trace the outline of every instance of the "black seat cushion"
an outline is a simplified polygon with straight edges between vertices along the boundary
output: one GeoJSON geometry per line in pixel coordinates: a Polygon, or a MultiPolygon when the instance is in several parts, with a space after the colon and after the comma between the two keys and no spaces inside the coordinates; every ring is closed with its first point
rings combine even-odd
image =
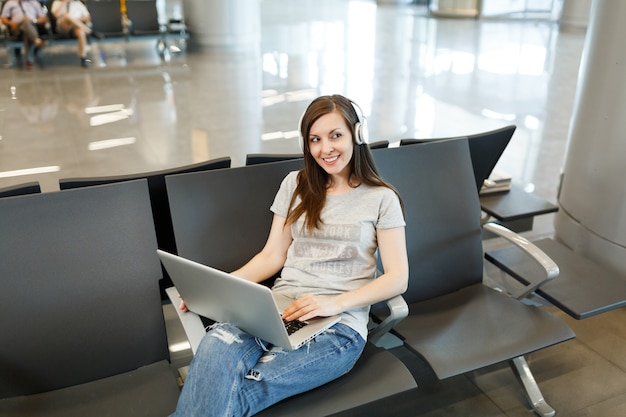
{"type": "Polygon", "coordinates": [[[422,302],[410,304],[410,315],[394,328],[405,338],[405,343],[424,356],[440,379],[447,378],[517,357],[575,337],[574,332],[561,320],[552,314],[537,307],[524,304],[482,284],[476,284],[458,291],[422,302]]]}
{"type": "Polygon", "coordinates": [[[4,417],[86,417],[124,416],[143,417],[166,416],[174,411],[180,393],[168,361],[161,361],[134,371],[75,386],[39,394],[9,398],[0,400],[0,414],[4,417]]]}
{"type": "Polygon", "coordinates": [[[257,414],[258,417],[280,417],[285,416],[312,417],[325,416],[362,405],[371,402],[417,387],[416,383],[408,370],[392,353],[368,343],[361,357],[353,369],[347,375],[313,390],[287,399],[257,414]]]}

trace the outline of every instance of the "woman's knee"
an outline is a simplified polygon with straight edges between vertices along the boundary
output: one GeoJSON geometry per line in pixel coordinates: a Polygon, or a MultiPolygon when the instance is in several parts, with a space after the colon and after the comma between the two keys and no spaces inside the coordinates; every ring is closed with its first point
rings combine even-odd
{"type": "Polygon", "coordinates": [[[215,323],[209,330],[203,338],[198,349],[198,354],[202,354],[202,351],[208,350],[210,354],[223,350],[231,351],[236,349],[238,346],[244,348],[253,341],[253,338],[235,326],[227,323],[215,323]]]}

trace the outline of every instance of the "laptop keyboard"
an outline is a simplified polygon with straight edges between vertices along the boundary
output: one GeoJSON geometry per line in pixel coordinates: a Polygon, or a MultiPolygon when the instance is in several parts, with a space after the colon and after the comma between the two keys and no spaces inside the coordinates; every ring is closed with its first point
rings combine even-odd
{"type": "Polygon", "coordinates": [[[298,320],[287,321],[283,319],[283,322],[287,331],[288,335],[290,335],[307,325],[309,323],[298,320]]]}

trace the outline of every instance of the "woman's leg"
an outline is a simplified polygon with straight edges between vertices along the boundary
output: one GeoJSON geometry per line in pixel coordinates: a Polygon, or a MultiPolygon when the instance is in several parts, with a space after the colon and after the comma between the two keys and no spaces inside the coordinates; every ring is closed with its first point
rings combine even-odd
{"type": "Polygon", "coordinates": [[[263,355],[248,373],[241,389],[241,398],[245,399],[239,414],[232,415],[250,416],[288,397],[316,388],[341,376],[350,371],[362,353],[365,342],[359,334],[348,326],[342,324],[338,324],[316,337],[312,342],[294,351],[287,351],[281,348],[274,347],[263,355]]]}
{"type": "Polygon", "coordinates": [[[240,403],[246,399],[241,396],[241,387],[249,370],[253,367],[264,352],[262,345],[258,343],[256,339],[234,326],[227,324],[216,324],[203,338],[191,363],[188,374],[179,399],[176,411],[172,416],[179,417],[197,417],[226,416],[230,417],[239,415],[240,403]]]}
{"type": "Polygon", "coordinates": [[[203,339],[193,359],[175,412],[172,417],[207,417],[218,416],[239,417],[250,416],[286,398],[315,388],[342,376],[352,368],[363,350],[365,342],[356,331],[340,323],[315,338],[312,342],[293,352],[274,347],[267,351],[255,338],[228,324],[219,324],[211,329],[203,339]]]}

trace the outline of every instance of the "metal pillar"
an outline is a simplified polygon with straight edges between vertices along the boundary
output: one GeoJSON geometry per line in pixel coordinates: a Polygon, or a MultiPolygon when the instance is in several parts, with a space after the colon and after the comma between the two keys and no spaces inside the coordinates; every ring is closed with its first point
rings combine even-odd
{"type": "Polygon", "coordinates": [[[558,201],[561,208],[555,217],[555,237],[574,250],[602,264],[626,274],[626,117],[626,50],[622,40],[626,38],[626,2],[606,0],[594,0],[591,7],[589,23],[582,57],[563,174],[558,201]]]}

